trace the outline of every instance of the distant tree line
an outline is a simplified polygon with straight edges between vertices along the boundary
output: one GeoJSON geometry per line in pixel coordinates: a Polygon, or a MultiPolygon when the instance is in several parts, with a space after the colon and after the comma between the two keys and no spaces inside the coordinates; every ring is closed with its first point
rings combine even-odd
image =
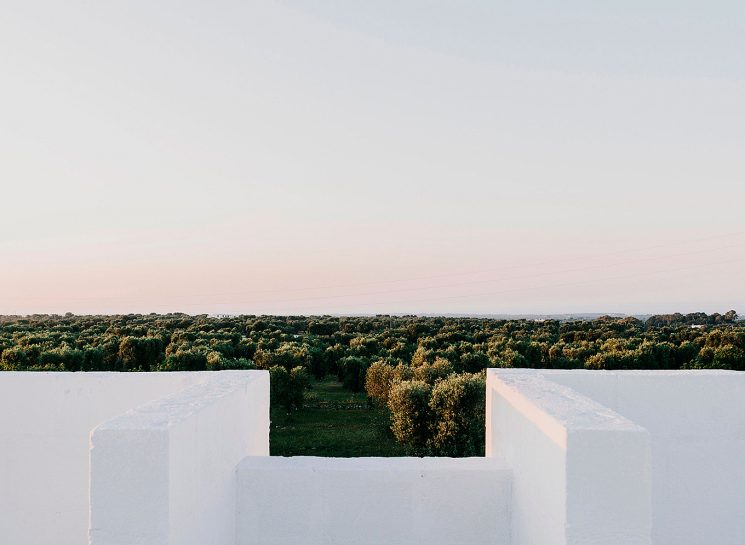
{"type": "Polygon", "coordinates": [[[745,325],[733,310],[722,314],[676,314],[652,316],[645,321],[632,318],[601,317],[592,321],[511,320],[401,316],[351,317],[313,316],[258,316],[214,317],[179,314],[95,316],[0,316],[0,366],[1,370],[60,371],[196,371],[234,369],[268,369],[272,376],[272,403],[290,412],[300,406],[312,378],[336,377],[350,392],[366,391],[372,401],[390,412],[392,434],[413,453],[462,456],[483,452],[484,369],[491,367],[586,369],[722,369],[745,370],[745,325]]]}

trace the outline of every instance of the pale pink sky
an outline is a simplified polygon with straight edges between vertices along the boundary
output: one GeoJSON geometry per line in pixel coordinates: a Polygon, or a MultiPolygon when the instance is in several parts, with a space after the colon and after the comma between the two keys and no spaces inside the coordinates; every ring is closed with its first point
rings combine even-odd
{"type": "MultiPolygon", "coordinates": [[[[357,313],[416,312],[508,313],[718,311],[745,310],[745,215],[745,77],[741,65],[717,63],[715,74],[703,54],[725,59],[744,32],[690,51],[684,40],[655,58],[655,42],[676,39],[663,33],[641,34],[650,56],[629,57],[624,41],[604,42],[606,56],[560,49],[541,65],[525,47],[486,42],[483,28],[465,15],[456,41],[434,19],[408,31],[375,23],[378,12],[356,21],[335,10],[315,12],[304,2],[127,3],[9,2],[0,21],[0,257],[0,313],[65,312],[357,313]]],[[[595,34],[624,35],[617,16],[597,12],[595,34]]],[[[527,37],[541,38],[529,12],[516,15],[527,37]]],[[[689,12],[690,22],[715,35],[715,24],[689,12]]]]}

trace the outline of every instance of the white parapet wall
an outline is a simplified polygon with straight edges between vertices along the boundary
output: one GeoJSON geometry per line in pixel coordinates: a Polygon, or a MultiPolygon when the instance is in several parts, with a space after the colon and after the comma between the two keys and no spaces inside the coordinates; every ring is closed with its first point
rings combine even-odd
{"type": "Polygon", "coordinates": [[[0,373],[0,545],[370,545],[374,544],[419,545],[745,545],[745,373],[718,371],[572,371],[493,368],[487,372],[486,457],[462,459],[432,458],[269,458],[269,374],[264,371],[229,371],[213,373],[0,373]]]}
{"type": "Polygon", "coordinates": [[[646,430],[620,415],[565,386],[546,379],[541,372],[530,370],[506,370],[489,369],[487,377],[487,426],[486,455],[504,458],[513,471],[512,545],[649,545],[651,541],[651,508],[650,501],[651,479],[650,438],[646,430]]]}
{"type": "Polygon", "coordinates": [[[0,377],[0,544],[5,545],[80,545],[88,542],[89,502],[89,471],[88,456],[90,431],[99,424],[133,407],[182,389],[205,379],[204,374],[185,373],[83,373],[1,372],[0,377]]]}
{"type": "Polygon", "coordinates": [[[513,495],[513,545],[571,545],[652,543],[656,545],[741,545],[745,543],[745,373],[721,371],[494,370],[487,372],[487,455],[503,455],[514,472],[513,495]]]}
{"type": "Polygon", "coordinates": [[[511,472],[499,459],[477,458],[359,458],[275,457],[259,458],[253,457],[244,459],[238,469],[238,545],[509,545],[510,539],[511,472]]]}
{"type": "MultiPolygon", "coordinates": [[[[90,475],[89,456],[91,431],[101,424],[141,405],[193,387],[200,391],[224,373],[75,373],[1,372],[0,377],[0,545],[86,545],[89,541],[90,500],[90,475]]],[[[231,444],[233,430],[241,438],[252,437],[252,447],[243,454],[268,453],[268,377],[265,372],[251,371],[242,380],[257,383],[256,402],[247,409],[253,412],[246,429],[235,429],[235,420],[246,421],[237,415],[222,415],[225,421],[221,424],[209,423],[226,432],[216,440],[221,448],[231,444]],[[265,429],[261,432],[256,426],[262,421],[265,429]]],[[[128,444],[119,458],[149,457],[141,442],[128,444]]]]}
{"type": "Polygon", "coordinates": [[[214,374],[202,383],[155,401],[101,424],[91,433],[90,545],[223,545],[236,543],[236,466],[245,456],[269,456],[269,377],[267,372],[226,371],[214,374]]]}
{"type": "Polygon", "coordinates": [[[633,421],[648,431],[651,437],[652,457],[652,537],[654,545],[745,545],[745,373],[719,370],[671,371],[621,371],[605,372],[578,370],[574,371],[544,371],[544,376],[550,380],[570,387],[633,421]]]}

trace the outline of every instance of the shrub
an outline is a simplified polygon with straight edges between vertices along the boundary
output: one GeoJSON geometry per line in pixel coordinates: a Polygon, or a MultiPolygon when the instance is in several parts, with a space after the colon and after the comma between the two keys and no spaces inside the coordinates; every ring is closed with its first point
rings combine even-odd
{"type": "Polygon", "coordinates": [[[529,367],[527,359],[520,353],[510,348],[506,348],[500,353],[492,359],[492,366],[508,368],[524,368],[529,367]]]}
{"type": "Polygon", "coordinates": [[[690,341],[683,341],[678,348],[676,355],[676,363],[678,367],[684,367],[694,360],[699,351],[698,345],[690,341]]]}
{"type": "Polygon", "coordinates": [[[289,372],[284,366],[276,365],[269,369],[270,375],[270,402],[272,407],[279,407],[284,408],[288,413],[301,407],[303,403],[305,390],[309,388],[310,382],[310,377],[305,369],[298,365],[289,372]]]}
{"type": "Polygon", "coordinates": [[[484,352],[476,351],[478,352],[465,353],[460,356],[460,365],[463,371],[468,372],[477,372],[490,366],[490,359],[484,352]]]}
{"type": "Polygon", "coordinates": [[[738,347],[731,345],[726,345],[715,349],[713,361],[714,367],[724,369],[741,370],[745,370],[745,351],[738,347]]]}
{"type": "Polygon", "coordinates": [[[354,392],[359,392],[364,389],[366,372],[368,366],[366,361],[359,357],[352,356],[341,359],[339,363],[339,374],[342,382],[345,388],[354,392]]]}
{"type": "Polygon", "coordinates": [[[155,368],[163,353],[163,344],[161,339],[152,337],[142,337],[126,336],[120,340],[118,355],[121,364],[125,370],[135,370],[148,371],[155,368]]]}
{"type": "Polygon", "coordinates": [[[432,356],[432,352],[428,350],[423,346],[419,345],[412,356],[411,361],[411,367],[417,367],[425,363],[430,360],[432,356]]]}
{"type": "Polygon", "coordinates": [[[201,371],[207,369],[207,356],[202,352],[196,349],[191,349],[187,350],[179,349],[175,353],[168,355],[162,364],[158,368],[158,370],[165,371],[201,371]]]}
{"type": "Polygon", "coordinates": [[[430,385],[422,381],[411,380],[395,383],[390,390],[388,404],[391,414],[391,429],[396,439],[411,450],[415,452],[425,448],[429,434],[431,415],[429,404],[429,400],[432,389],[430,385]]]}
{"type": "Polygon", "coordinates": [[[279,365],[285,367],[288,371],[297,366],[305,364],[306,354],[299,346],[284,343],[275,350],[268,350],[264,348],[258,349],[254,356],[254,360],[260,369],[268,369],[274,366],[279,365]]]}
{"type": "Polygon", "coordinates": [[[639,350],[615,350],[608,352],[601,352],[591,356],[585,361],[585,368],[590,369],[604,369],[608,370],[623,369],[645,368],[639,363],[645,355],[639,350]]]}
{"type": "Polygon", "coordinates": [[[223,359],[221,363],[224,370],[251,370],[258,369],[256,365],[252,360],[245,358],[236,358],[234,359],[223,359]]]}
{"type": "Polygon", "coordinates": [[[365,389],[369,397],[382,405],[387,405],[389,394],[395,375],[395,371],[393,367],[382,361],[376,361],[366,370],[365,389]]]}
{"type": "Polygon", "coordinates": [[[446,378],[454,372],[453,365],[447,360],[438,356],[432,364],[425,362],[413,369],[414,378],[425,382],[432,385],[438,380],[446,378]]]}
{"type": "Polygon", "coordinates": [[[212,351],[206,354],[206,366],[207,370],[221,370],[223,367],[223,362],[225,359],[221,352],[216,351],[212,351]]]}
{"type": "Polygon", "coordinates": [[[365,389],[369,397],[377,403],[383,406],[388,404],[390,390],[395,383],[414,379],[414,371],[407,365],[399,363],[394,367],[391,361],[380,360],[375,362],[366,370],[365,389]]]}
{"type": "Polygon", "coordinates": [[[684,365],[683,368],[688,369],[724,369],[745,371],[745,351],[737,347],[730,345],[717,348],[707,347],[702,348],[697,357],[684,365]]]}
{"type": "Polygon", "coordinates": [[[206,369],[211,371],[228,370],[252,370],[257,368],[256,364],[251,360],[244,358],[228,358],[219,352],[213,351],[206,354],[206,369]]]}
{"type": "MultiPolygon", "coordinates": [[[[290,375],[296,389],[299,389],[302,395],[306,390],[311,389],[311,377],[307,370],[302,366],[296,366],[290,371],[290,375]]],[[[300,404],[302,406],[302,398],[300,404]]]]}
{"type": "Polygon", "coordinates": [[[39,356],[38,361],[38,365],[41,369],[48,370],[71,371],[79,371],[83,367],[85,355],[83,351],[75,350],[65,347],[42,352],[39,356]]]}
{"type": "Polygon", "coordinates": [[[30,363],[29,355],[25,349],[21,347],[6,348],[2,353],[2,358],[0,362],[2,365],[2,369],[11,371],[16,370],[26,370],[30,363]]]}
{"type": "Polygon", "coordinates": [[[394,377],[393,382],[400,382],[406,380],[414,380],[414,373],[410,366],[400,363],[394,368],[394,377]]]}
{"type": "Polygon", "coordinates": [[[310,370],[314,377],[318,379],[322,379],[328,374],[329,368],[329,363],[326,351],[320,348],[313,347],[308,350],[308,358],[310,362],[310,370]]]}
{"type": "Polygon", "coordinates": [[[485,378],[479,374],[462,374],[451,376],[436,383],[432,390],[429,405],[432,415],[433,423],[428,444],[434,454],[449,456],[483,456],[485,425],[485,378]]]}
{"type": "Polygon", "coordinates": [[[89,348],[84,350],[83,364],[82,371],[105,370],[104,364],[105,352],[99,348],[89,348]]]}

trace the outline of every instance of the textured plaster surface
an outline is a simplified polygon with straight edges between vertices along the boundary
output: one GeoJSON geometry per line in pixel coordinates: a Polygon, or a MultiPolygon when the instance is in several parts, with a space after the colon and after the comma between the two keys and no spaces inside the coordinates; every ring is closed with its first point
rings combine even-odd
{"type": "Polygon", "coordinates": [[[743,545],[745,541],[745,373],[718,371],[572,371],[495,368],[487,372],[486,457],[465,459],[429,458],[269,458],[269,378],[267,372],[165,373],[0,373],[0,544],[9,545],[112,545],[389,544],[472,545],[743,545]]]}
{"type": "Polygon", "coordinates": [[[227,371],[212,374],[208,379],[199,384],[139,407],[100,425],[91,433],[90,541],[92,545],[222,545],[235,543],[236,487],[236,466],[245,456],[266,456],[269,452],[269,377],[266,371],[227,371]],[[131,452],[131,445],[138,446],[138,452],[131,452]]]}
{"type": "Polygon", "coordinates": [[[486,455],[503,457],[513,471],[512,544],[518,545],[649,545],[651,541],[650,472],[650,439],[647,430],[611,409],[568,387],[549,380],[538,370],[505,370],[489,369],[487,375],[487,434],[486,455]]]}
{"type": "Polygon", "coordinates": [[[303,457],[285,458],[277,457],[257,458],[244,459],[238,470],[238,545],[313,545],[317,544],[360,545],[394,544],[399,545],[507,545],[510,540],[510,514],[511,472],[501,460],[492,458],[354,458],[350,459],[303,457]]]}
{"type": "Polygon", "coordinates": [[[655,545],[698,545],[702,543],[715,543],[719,545],[742,545],[745,541],[745,373],[719,370],[671,371],[618,371],[606,372],[574,370],[570,371],[544,371],[546,378],[571,388],[622,414],[647,430],[651,438],[651,473],[652,537],[655,545]]]}
{"type": "Polygon", "coordinates": [[[89,435],[92,428],[128,409],[193,385],[206,379],[204,373],[75,373],[44,372],[1,372],[0,377],[0,544],[5,545],[79,545],[87,543],[89,515],[89,435]]]}

